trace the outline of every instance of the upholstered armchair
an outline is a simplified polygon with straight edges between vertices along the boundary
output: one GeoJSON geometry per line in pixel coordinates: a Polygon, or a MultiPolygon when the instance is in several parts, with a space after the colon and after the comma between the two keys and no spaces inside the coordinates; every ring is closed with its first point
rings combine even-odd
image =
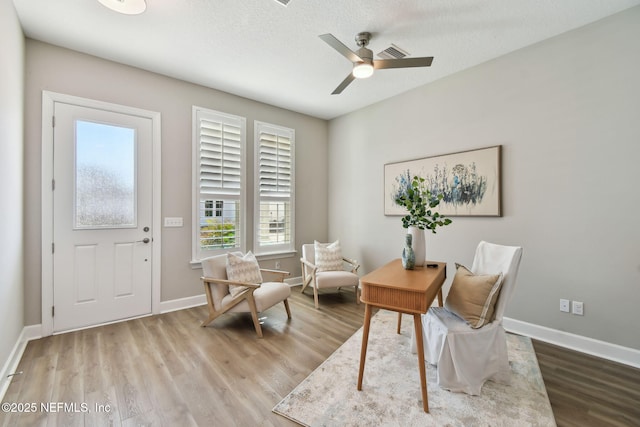
{"type": "Polygon", "coordinates": [[[201,324],[203,328],[225,313],[246,312],[251,314],[256,332],[259,338],[263,337],[262,329],[257,314],[264,311],[283,301],[289,320],[291,315],[288,299],[291,291],[289,285],[283,282],[285,277],[290,274],[284,271],[260,269],[254,256],[249,252],[244,256],[240,253],[232,253],[210,257],[202,260],[203,274],[202,280],[204,285],[209,313],[209,317],[201,324]],[[275,280],[264,282],[262,278],[262,274],[275,276],[275,280]]]}
{"type": "Polygon", "coordinates": [[[339,241],[331,243],[320,243],[316,241],[314,244],[303,244],[302,249],[301,265],[303,280],[302,293],[309,286],[313,288],[315,308],[319,308],[318,297],[318,290],[325,288],[340,288],[353,286],[356,298],[356,303],[359,304],[359,278],[357,271],[360,266],[357,261],[342,256],[341,249],[339,241]],[[349,270],[344,270],[346,265],[349,270]]]}

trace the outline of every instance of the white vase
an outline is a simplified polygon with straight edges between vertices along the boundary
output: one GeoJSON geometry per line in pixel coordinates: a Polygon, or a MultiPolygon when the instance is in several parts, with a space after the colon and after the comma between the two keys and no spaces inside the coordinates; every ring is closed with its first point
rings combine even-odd
{"type": "Polygon", "coordinates": [[[420,267],[424,266],[426,258],[425,235],[425,231],[411,225],[408,229],[408,233],[412,235],[412,243],[413,251],[415,255],[415,265],[420,267]]]}

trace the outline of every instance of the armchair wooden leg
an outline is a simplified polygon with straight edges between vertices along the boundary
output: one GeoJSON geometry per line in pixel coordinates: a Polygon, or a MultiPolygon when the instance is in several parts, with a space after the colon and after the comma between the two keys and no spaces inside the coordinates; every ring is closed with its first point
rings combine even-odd
{"type": "Polygon", "coordinates": [[[307,286],[311,283],[312,278],[313,277],[309,276],[303,281],[303,285],[301,289],[301,293],[303,293],[307,286]]]}
{"type": "Polygon", "coordinates": [[[210,315],[206,320],[202,322],[201,327],[205,327],[209,325],[217,316],[214,316],[210,315]]]}
{"type": "Polygon", "coordinates": [[[259,338],[263,338],[262,330],[259,321],[257,313],[257,308],[255,304],[255,299],[254,301],[252,297],[247,299],[247,300],[249,304],[254,325],[257,334],[259,338]]]}
{"type": "Polygon", "coordinates": [[[204,287],[207,300],[208,309],[209,311],[209,315],[207,319],[201,324],[202,328],[208,326],[211,322],[217,318],[219,314],[216,312],[214,304],[211,290],[209,282],[204,282],[204,287]]]}
{"type": "Polygon", "coordinates": [[[257,334],[259,338],[263,338],[263,335],[260,323],[256,313],[252,312],[251,314],[253,319],[255,329],[257,334]]]}
{"type": "Polygon", "coordinates": [[[292,318],[289,304],[288,299],[285,299],[284,302],[285,308],[287,313],[288,319],[290,319],[292,318]]]}
{"type": "Polygon", "coordinates": [[[360,290],[358,285],[355,286],[356,303],[359,304],[360,304],[360,290]]]}
{"type": "MultiPolygon", "coordinates": [[[[211,323],[216,319],[222,314],[221,312],[217,312],[212,309],[210,309],[209,315],[207,319],[206,320],[202,322],[201,326],[204,327],[208,326],[211,323]]],[[[213,307],[213,303],[211,306],[213,307]]]]}
{"type": "Polygon", "coordinates": [[[318,291],[317,287],[315,287],[313,288],[314,292],[314,296],[315,308],[317,309],[319,308],[318,297],[318,291]]]}

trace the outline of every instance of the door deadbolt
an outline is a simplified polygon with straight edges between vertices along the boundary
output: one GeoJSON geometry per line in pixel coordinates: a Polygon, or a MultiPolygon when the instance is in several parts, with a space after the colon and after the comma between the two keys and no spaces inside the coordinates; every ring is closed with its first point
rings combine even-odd
{"type": "Polygon", "coordinates": [[[144,227],[143,230],[144,232],[148,232],[150,230],[149,227],[144,227]]]}

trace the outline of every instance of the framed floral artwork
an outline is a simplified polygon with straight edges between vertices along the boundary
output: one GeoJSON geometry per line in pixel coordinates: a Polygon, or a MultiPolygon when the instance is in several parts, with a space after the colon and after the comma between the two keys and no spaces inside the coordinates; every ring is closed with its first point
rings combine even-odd
{"type": "Polygon", "coordinates": [[[399,162],[384,164],[384,215],[405,215],[407,210],[395,204],[395,198],[405,190],[415,175],[425,179],[426,186],[434,194],[442,194],[443,196],[437,212],[447,216],[501,216],[501,145],[454,153],[399,162]]]}

